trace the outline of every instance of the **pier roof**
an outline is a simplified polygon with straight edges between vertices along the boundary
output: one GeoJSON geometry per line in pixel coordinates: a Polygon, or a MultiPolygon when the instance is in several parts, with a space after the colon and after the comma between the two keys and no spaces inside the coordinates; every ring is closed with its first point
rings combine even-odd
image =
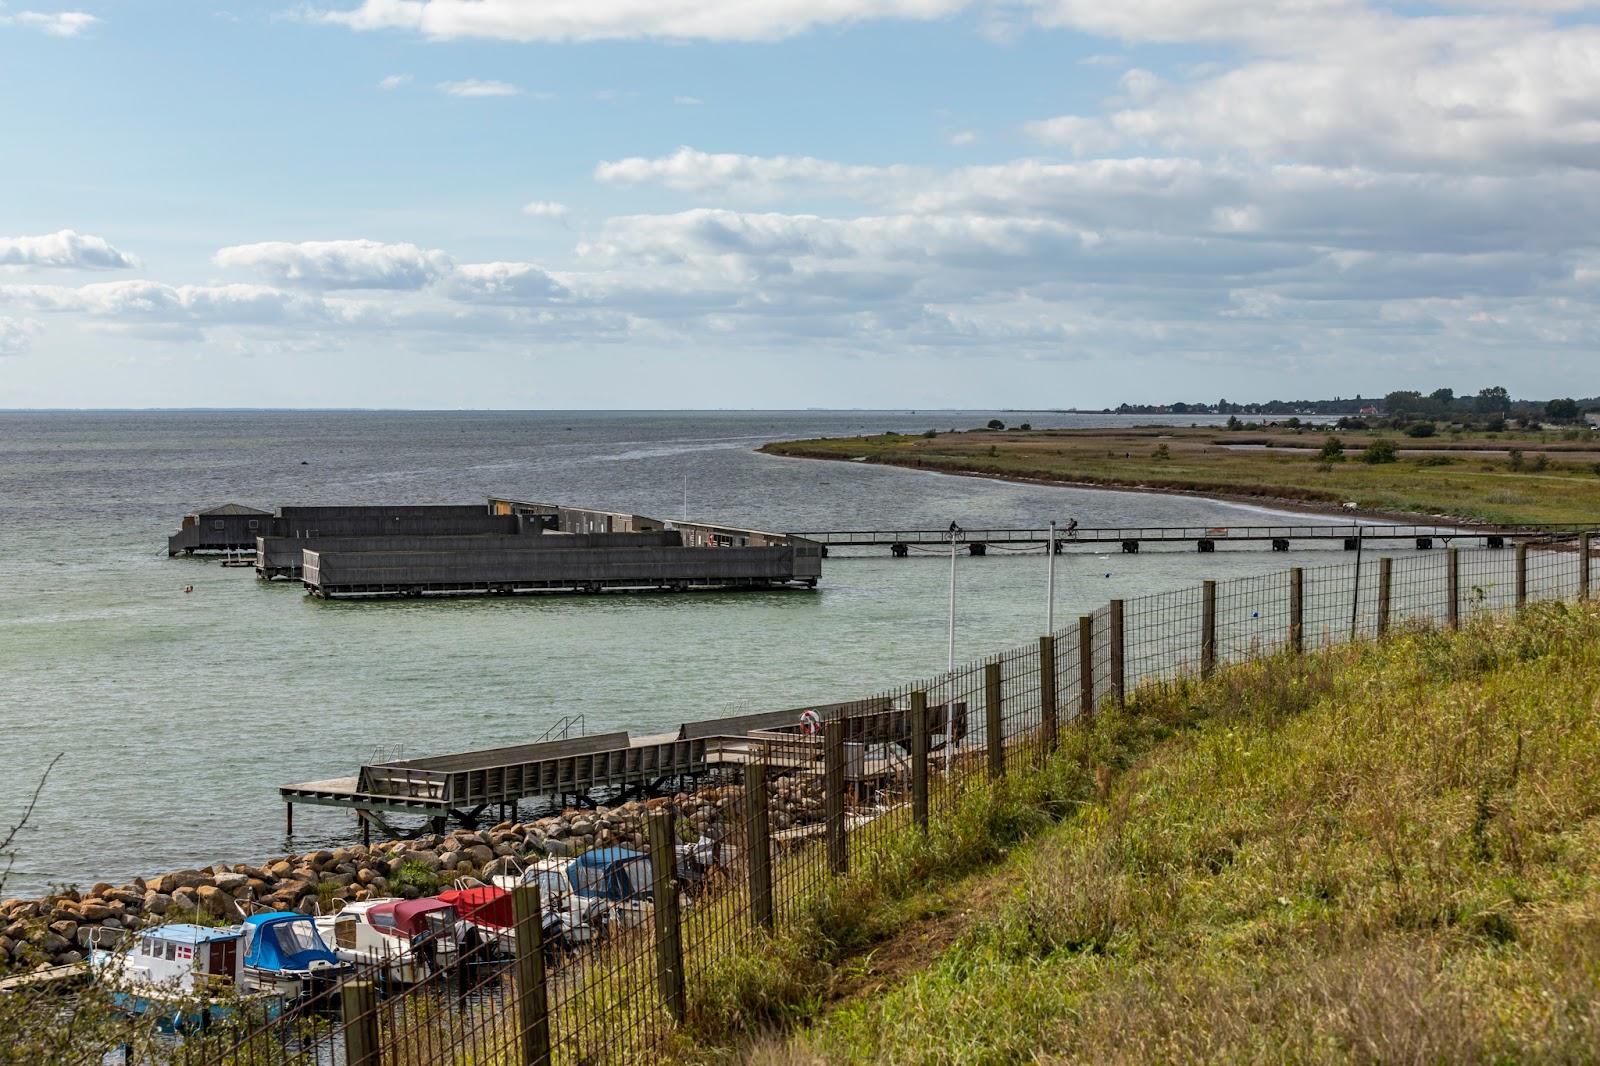
{"type": "Polygon", "coordinates": [[[227,503],[221,505],[196,512],[199,517],[228,516],[271,516],[274,512],[236,503],[227,503]]]}

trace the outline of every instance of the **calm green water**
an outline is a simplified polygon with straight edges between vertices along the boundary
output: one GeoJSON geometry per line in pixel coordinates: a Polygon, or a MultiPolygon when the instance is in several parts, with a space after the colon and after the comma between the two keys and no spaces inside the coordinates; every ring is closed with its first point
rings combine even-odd
{"type": "MultiPolygon", "coordinates": [[[[1036,524],[1076,516],[1084,526],[1238,524],[1259,519],[1260,510],[1188,498],[1024,486],[859,465],[776,459],[752,451],[771,438],[981,425],[991,413],[294,413],[0,413],[0,735],[7,753],[0,781],[0,822],[8,823],[52,754],[65,752],[21,845],[7,894],[35,893],[50,882],[92,883],[208,862],[262,859],[284,849],[277,784],[348,774],[376,753],[419,755],[529,741],[563,714],[584,714],[588,730],[666,731],[684,720],[848,698],[944,668],[947,566],[936,558],[829,558],[819,591],[325,604],[205,558],[166,559],[164,541],[187,510],[223,503],[464,502],[497,493],[673,517],[682,510],[686,478],[691,515],[774,529],[1036,524]]],[[[1138,556],[1063,555],[1058,564],[1058,618],[1079,614],[1108,600],[1287,567],[1290,558],[1263,551],[1146,551],[1138,556]]],[[[974,656],[1035,637],[1043,629],[1045,558],[998,554],[959,562],[961,657],[974,656]]],[[[297,808],[295,846],[350,837],[354,822],[341,812],[297,808]]],[[[1115,420],[1030,414],[1034,426],[1095,424],[1115,420]]]]}

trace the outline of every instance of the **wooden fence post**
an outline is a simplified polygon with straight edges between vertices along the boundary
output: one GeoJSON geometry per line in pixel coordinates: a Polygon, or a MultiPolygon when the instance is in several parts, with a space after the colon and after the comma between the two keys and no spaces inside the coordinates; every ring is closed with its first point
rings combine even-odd
{"type": "Polygon", "coordinates": [[[1216,665],[1216,636],[1217,626],[1216,603],[1216,580],[1204,580],[1202,589],[1201,678],[1210,678],[1214,673],[1216,665]]]}
{"type": "Polygon", "coordinates": [[[1289,606],[1289,642],[1291,650],[1297,654],[1304,652],[1304,570],[1298,566],[1290,569],[1289,606]]]}
{"type": "Polygon", "coordinates": [[[825,721],[824,736],[824,801],[826,848],[829,869],[836,874],[844,874],[848,868],[848,857],[845,820],[845,782],[844,749],[845,722],[843,716],[835,716],[825,721]]]}
{"type": "Polygon", "coordinates": [[[771,861],[769,796],[767,786],[767,765],[763,762],[748,762],[744,768],[746,831],[746,853],[748,868],[748,882],[752,913],[756,924],[770,933],[775,925],[771,861]]]}
{"type": "Polygon", "coordinates": [[[1079,643],[1079,686],[1080,692],[1079,715],[1092,717],[1095,710],[1095,687],[1093,653],[1093,619],[1091,615],[1080,616],[1078,625],[1079,643]]]}
{"type": "MultiPolygon", "coordinates": [[[[1058,701],[1055,639],[1052,634],[1039,638],[1039,654],[1041,715],[1040,732],[1046,755],[1055,751],[1057,745],[1058,721],[1058,701]]],[[[1001,763],[1003,772],[1003,750],[1002,746],[1001,763]]]]}
{"type": "Polygon", "coordinates": [[[1529,547],[1527,541],[1519,541],[1515,547],[1515,606],[1519,611],[1526,606],[1528,594],[1528,555],[1529,547]]]}
{"type": "Polygon", "coordinates": [[[926,834],[929,826],[929,737],[927,722],[927,695],[925,691],[918,690],[910,694],[911,734],[911,783],[913,823],[926,834]]]}
{"type": "Polygon", "coordinates": [[[653,877],[653,907],[658,986],[668,1012],[679,1025],[684,1021],[686,1010],[686,994],[676,864],[675,814],[670,808],[651,813],[647,818],[647,827],[651,848],[651,862],[653,877]]]}
{"type": "Polygon", "coordinates": [[[1591,534],[1588,530],[1580,534],[1578,542],[1579,558],[1578,583],[1578,599],[1581,603],[1590,599],[1591,577],[1590,555],[1591,549],[1591,534]]]}
{"type": "Polygon", "coordinates": [[[344,984],[341,993],[341,1019],[344,1026],[345,1060],[347,1066],[381,1066],[381,1061],[375,987],[370,979],[348,981],[344,984]]]}
{"type": "Polygon", "coordinates": [[[1377,634],[1380,638],[1387,635],[1390,626],[1393,580],[1393,557],[1383,555],[1380,559],[1377,634]]]}
{"type": "Polygon", "coordinates": [[[1109,604],[1110,640],[1110,682],[1113,696],[1120,707],[1125,701],[1126,695],[1126,679],[1124,605],[1121,599],[1113,599],[1109,604]]]}
{"type": "Polygon", "coordinates": [[[538,883],[518,885],[512,892],[515,943],[516,947],[517,1003],[522,1066],[547,1066],[551,1055],[542,920],[542,902],[538,883]]]}
{"type": "Polygon", "coordinates": [[[1002,679],[1001,666],[997,661],[985,665],[985,702],[988,766],[990,778],[1003,777],[1005,770],[1005,754],[1002,719],[1002,679]]]}
{"type": "Polygon", "coordinates": [[[1460,575],[1459,556],[1459,549],[1452,547],[1447,550],[1447,589],[1446,622],[1448,628],[1455,629],[1459,626],[1460,575]]]}

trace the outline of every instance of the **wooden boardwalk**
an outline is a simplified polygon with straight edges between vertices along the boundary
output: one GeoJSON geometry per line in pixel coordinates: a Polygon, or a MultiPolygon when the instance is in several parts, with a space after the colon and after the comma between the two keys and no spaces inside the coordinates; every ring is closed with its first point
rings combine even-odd
{"type": "MultiPolygon", "coordinates": [[[[1100,550],[1113,545],[1129,553],[1148,543],[1191,543],[1200,551],[1211,551],[1223,543],[1265,544],[1282,551],[1297,543],[1336,543],[1351,551],[1364,544],[1411,541],[1419,550],[1464,541],[1482,542],[1486,547],[1503,547],[1509,539],[1549,535],[1546,531],[1511,528],[1487,528],[1440,524],[1396,524],[1334,523],[1324,524],[1166,527],[1080,527],[1070,532],[1059,525],[1054,534],[1058,552],[1081,547],[1100,550]]],[[[886,529],[796,532],[792,535],[824,545],[824,549],[843,547],[889,547],[896,556],[906,555],[913,546],[947,547],[951,540],[950,529],[886,529]]],[[[956,534],[957,544],[973,555],[984,555],[988,546],[1045,546],[1052,538],[1048,527],[962,528],[956,534]]]]}
{"type": "MultiPolygon", "coordinates": [[[[491,807],[503,811],[528,798],[583,801],[596,789],[641,795],[721,769],[738,768],[755,759],[784,772],[821,770],[822,737],[801,732],[801,713],[810,710],[823,719],[847,709],[847,778],[865,785],[898,772],[898,763],[878,753],[868,758],[867,748],[910,738],[909,712],[884,699],[744,715],[684,724],[675,732],[641,737],[616,732],[414,759],[393,760],[363,765],[354,775],[281,785],[278,792],[286,807],[286,829],[292,834],[295,805],[333,806],[355,811],[362,822],[365,835],[370,824],[396,836],[385,815],[422,815],[425,826],[441,827],[448,818],[471,826],[491,807]]],[[[943,734],[945,707],[928,706],[928,733],[943,734]]],[[[966,705],[956,703],[955,726],[958,737],[966,732],[966,705]]]]}

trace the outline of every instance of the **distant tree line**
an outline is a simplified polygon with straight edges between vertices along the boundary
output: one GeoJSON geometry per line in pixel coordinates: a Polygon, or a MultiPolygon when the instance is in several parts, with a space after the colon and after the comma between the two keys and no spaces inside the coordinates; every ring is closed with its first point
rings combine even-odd
{"type": "Polygon", "coordinates": [[[1452,388],[1440,388],[1428,393],[1411,390],[1395,390],[1380,398],[1353,397],[1312,400],[1274,400],[1261,403],[1236,403],[1223,399],[1213,402],[1179,402],[1163,405],[1122,404],[1114,410],[1120,414],[1203,414],[1276,417],[1311,415],[1374,419],[1377,423],[1394,425],[1428,421],[1447,421],[1478,425],[1514,419],[1525,422],[1580,422],[1589,411],[1600,411],[1600,398],[1560,398],[1543,401],[1513,399],[1504,386],[1489,386],[1474,393],[1457,394],[1452,388]]]}

